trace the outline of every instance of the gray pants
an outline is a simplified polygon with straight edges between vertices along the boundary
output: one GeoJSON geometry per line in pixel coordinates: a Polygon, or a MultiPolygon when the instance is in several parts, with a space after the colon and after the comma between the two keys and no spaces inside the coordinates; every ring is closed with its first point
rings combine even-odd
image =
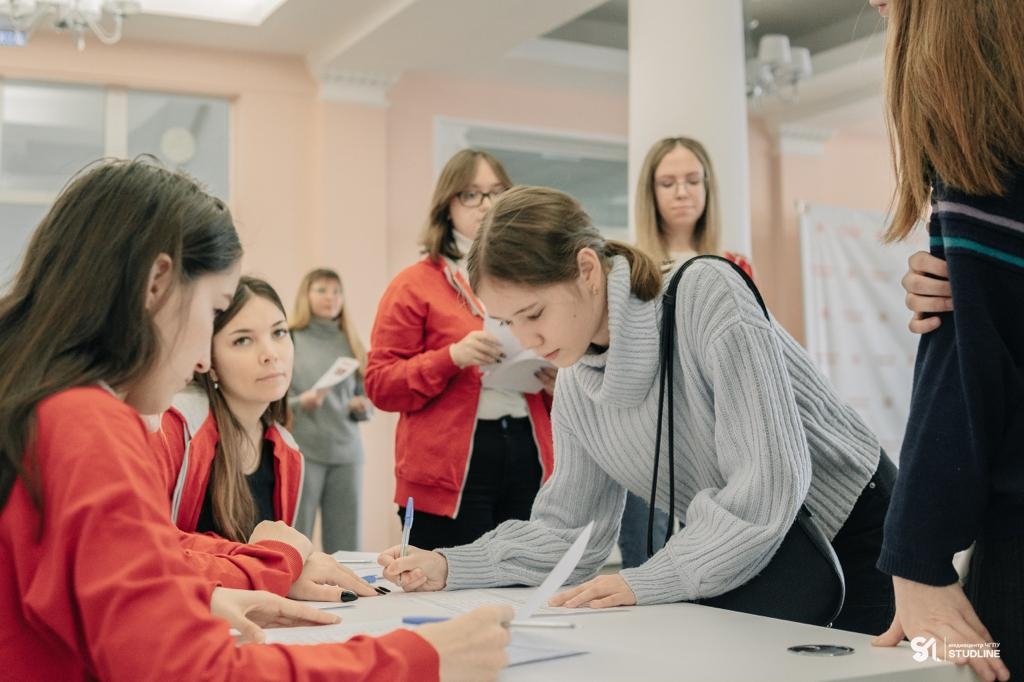
{"type": "Polygon", "coordinates": [[[362,463],[330,465],[306,460],[302,493],[296,521],[296,529],[308,536],[312,536],[317,509],[322,507],[322,539],[324,551],[329,554],[339,550],[359,550],[361,545],[359,512],[362,477],[362,463]]]}

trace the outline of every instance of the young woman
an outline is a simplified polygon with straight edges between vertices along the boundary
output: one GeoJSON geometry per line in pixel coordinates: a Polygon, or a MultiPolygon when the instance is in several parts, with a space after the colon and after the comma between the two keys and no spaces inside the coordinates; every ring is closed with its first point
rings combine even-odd
{"type": "Polygon", "coordinates": [[[752,275],[750,264],[741,256],[720,250],[721,233],[716,179],[710,157],[701,142],[687,137],[672,137],[659,140],[650,148],[643,163],[637,184],[635,215],[638,247],[658,263],[677,264],[699,254],[720,254],[735,262],[752,275]]]}
{"type": "MultiPolygon", "coordinates": [[[[675,377],[676,505],[672,511],[687,522],[645,565],[592,579],[554,598],[557,605],[598,607],[669,602],[715,596],[743,584],[767,564],[793,522],[800,505],[805,503],[831,541],[846,573],[846,603],[834,626],[843,629],[877,633],[892,614],[890,581],[875,568],[894,469],[870,431],[852,409],[842,403],[802,349],[779,325],[770,324],[742,279],[725,263],[697,262],[682,277],[676,297],[677,344],[675,377]]],[[[627,489],[650,503],[656,417],[662,280],[660,266],[638,249],[602,238],[573,198],[551,189],[518,187],[498,198],[469,254],[469,273],[490,315],[511,326],[519,341],[561,367],[552,419],[558,467],[537,498],[530,521],[509,521],[471,545],[395,558],[395,548],[381,555],[387,577],[402,577],[404,590],[539,583],[587,522],[596,522],[589,548],[571,579],[580,580],[596,574],[615,540],[627,489]]],[[[658,498],[666,506],[668,484],[663,474],[658,498]]]]}
{"type": "Polygon", "coordinates": [[[1019,613],[1024,586],[1024,375],[1024,322],[1019,309],[1024,296],[1024,42],[1024,15],[1018,1],[997,0],[933,3],[922,0],[895,0],[888,4],[886,92],[897,179],[894,219],[886,238],[904,239],[928,209],[931,253],[945,260],[953,312],[939,314],[940,325],[921,339],[908,423],[900,458],[900,475],[887,521],[880,568],[893,576],[897,610],[892,626],[877,642],[893,646],[905,636],[935,638],[941,655],[954,657],[957,649],[991,650],[997,641],[1001,658],[972,657],[969,662],[984,680],[1024,673],[1024,621],[1019,613]],[[961,587],[952,564],[953,554],[975,543],[965,587],[961,587]]]}
{"type": "Polygon", "coordinates": [[[9,679],[311,679],[438,679],[438,669],[489,680],[502,664],[511,610],[492,609],[412,632],[400,630],[378,638],[358,637],[344,644],[309,646],[238,646],[227,627],[228,623],[253,636],[257,622],[336,622],[337,618],[265,593],[227,590],[190,570],[178,543],[178,530],[169,522],[165,491],[141,415],[161,414],[194,374],[208,370],[214,313],[229,306],[236,287],[241,249],[228,209],[187,177],[143,162],[104,162],[71,181],[34,233],[10,292],[0,299],[0,541],[6,558],[0,565],[0,667],[9,679]]]}
{"type": "Polygon", "coordinates": [[[368,419],[373,407],[364,395],[363,374],[366,363],[366,352],[345,305],[341,279],[335,271],[321,268],[307,273],[299,287],[291,324],[297,360],[291,382],[290,406],[292,410],[294,435],[301,447],[306,463],[302,497],[295,526],[306,535],[312,535],[317,510],[322,508],[322,535],[325,552],[360,549],[359,516],[362,485],[363,448],[358,422],[368,419]],[[314,390],[313,386],[339,357],[356,358],[360,369],[343,381],[330,388],[314,390]]]}
{"type": "MultiPolygon", "coordinates": [[[[715,175],[708,153],[699,141],[685,137],[668,137],[655,142],[646,154],[637,182],[635,209],[635,222],[637,233],[637,246],[657,262],[669,266],[680,263],[700,254],[721,254],[718,197],[715,175]]],[[[648,559],[647,530],[650,509],[638,495],[628,492],[618,542],[624,568],[634,568],[648,559]]],[[[655,509],[653,530],[654,550],[662,548],[671,517],[665,511],[655,509]]],[[[748,261],[741,256],[726,252],[724,256],[740,265],[752,278],[753,272],[748,261]]]]}
{"type": "MultiPolygon", "coordinates": [[[[249,542],[261,521],[280,521],[292,526],[300,503],[304,474],[303,456],[288,431],[281,425],[286,413],[285,399],[292,373],[293,349],[283,306],[275,290],[263,280],[242,276],[230,305],[215,317],[210,372],[196,374],[190,387],[177,395],[162,420],[162,428],[154,436],[164,466],[173,522],[184,532],[214,534],[237,543],[249,542]]],[[[307,577],[316,572],[320,582],[298,581],[264,588],[299,599],[336,600],[342,587],[341,599],[376,595],[374,588],[322,552],[312,552],[301,567],[307,577]]]]}
{"type": "MultiPolygon", "coordinates": [[[[482,387],[479,366],[500,361],[501,347],[495,336],[483,330],[484,310],[466,280],[464,257],[489,207],[512,184],[498,160],[483,151],[462,150],[449,160],[438,179],[423,242],[426,257],[396,275],[381,299],[373,329],[366,376],[366,393],[378,408],[401,412],[396,434],[396,499],[401,517],[407,498],[416,500],[412,539],[419,546],[430,548],[468,543],[507,519],[527,519],[540,484],[552,473],[553,455],[548,408],[544,391],[532,394],[482,387]]],[[[552,389],[554,377],[544,375],[552,389]]]]}

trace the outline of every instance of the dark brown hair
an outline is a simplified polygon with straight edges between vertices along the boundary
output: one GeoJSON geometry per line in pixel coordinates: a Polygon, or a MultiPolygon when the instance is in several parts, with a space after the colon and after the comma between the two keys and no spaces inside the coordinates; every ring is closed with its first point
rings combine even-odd
{"type": "Polygon", "coordinates": [[[475,289],[484,277],[527,286],[541,286],[570,281],[580,275],[576,256],[582,248],[591,248],[597,253],[606,272],[611,269],[611,256],[622,255],[629,261],[631,274],[631,292],[640,299],[648,302],[660,294],[661,273],[652,258],[637,248],[624,243],[604,239],[578,202],[566,193],[551,188],[520,186],[503,193],[495,202],[481,225],[467,259],[467,265],[471,286],[475,289]]]}
{"type": "Polygon", "coordinates": [[[498,179],[507,187],[511,187],[512,183],[502,164],[492,155],[485,151],[473,149],[463,149],[453,155],[445,165],[437,181],[432,198],[427,224],[419,241],[424,251],[435,261],[442,257],[458,260],[465,256],[457,248],[452,232],[454,228],[449,211],[450,204],[453,198],[472,184],[476,171],[478,160],[482,159],[487,162],[498,179]]]}
{"type": "MultiPolygon", "coordinates": [[[[221,391],[215,388],[211,373],[196,374],[193,379],[205,391],[218,429],[219,437],[207,486],[212,500],[212,516],[217,533],[228,539],[246,543],[256,524],[256,507],[243,469],[244,453],[247,448],[255,447],[258,459],[261,455],[261,443],[250,443],[244,428],[230,408],[221,391]]],[[[286,317],[285,308],[276,291],[264,280],[244,275],[240,280],[230,305],[215,317],[214,335],[218,334],[255,296],[273,303],[286,317]]],[[[265,429],[276,422],[281,424],[286,420],[287,400],[286,396],[271,403],[260,418],[265,429]]]]}
{"type": "Polygon", "coordinates": [[[225,272],[240,259],[242,251],[229,211],[221,201],[205,193],[195,180],[182,173],[169,171],[147,160],[100,162],[82,171],[65,187],[32,236],[9,293],[0,298],[0,508],[5,505],[15,481],[21,476],[37,508],[41,508],[40,485],[32,456],[35,406],[45,397],[73,387],[105,382],[115,386],[133,381],[149,372],[159,350],[157,333],[145,308],[145,290],[152,266],[160,254],[168,254],[176,271],[175,286],[186,286],[204,274],[225,272]]]}
{"type": "Polygon", "coordinates": [[[900,0],[890,3],[886,56],[886,82],[887,116],[896,180],[894,219],[885,235],[886,242],[906,238],[928,204],[933,183],[939,179],[952,187],[974,195],[1004,194],[1006,173],[1013,167],[1024,165],[1024,13],[1019,0],[960,0],[949,2],[930,0],[900,0]]]}

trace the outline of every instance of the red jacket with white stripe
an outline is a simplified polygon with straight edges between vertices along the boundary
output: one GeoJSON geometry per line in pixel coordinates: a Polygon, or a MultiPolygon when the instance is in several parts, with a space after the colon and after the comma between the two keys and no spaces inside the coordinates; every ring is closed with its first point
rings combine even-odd
{"type": "MultiPolygon", "coordinates": [[[[173,476],[173,486],[170,490],[172,519],[178,527],[187,532],[195,531],[201,511],[219,438],[218,427],[205,394],[195,386],[175,396],[173,406],[164,414],[161,428],[167,444],[166,453],[171,459],[164,464],[173,476]]],[[[264,431],[264,438],[273,443],[275,483],[274,500],[275,519],[293,525],[297,513],[304,472],[304,463],[299,447],[289,432],[278,424],[272,424],[264,431]]]]}
{"type": "MultiPolygon", "coordinates": [[[[470,459],[481,387],[481,374],[477,367],[460,368],[453,362],[448,348],[470,332],[483,329],[483,308],[463,278],[443,260],[436,262],[427,257],[401,271],[390,284],[380,302],[372,333],[365,378],[366,394],[379,409],[401,413],[396,431],[395,454],[396,502],[403,506],[409,496],[414,496],[417,511],[452,517],[457,515],[470,459]]],[[[549,405],[544,393],[524,394],[545,480],[551,476],[554,460],[549,405]]]]}
{"type": "MultiPolygon", "coordinates": [[[[163,416],[160,430],[149,437],[157,456],[170,504],[170,519],[182,532],[179,539],[187,559],[196,571],[228,587],[266,590],[285,596],[301,572],[303,564],[300,556],[291,546],[275,541],[265,541],[255,544],[236,543],[211,534],[195,534],[206,491],[220,433],[206,397],[197,387],[191,387],[175,397],[174,404],[163,416]]],[[[265,437],[272,442],[275,460],[275,483],[274,506],[276,519],[293,525],[301,493],[304,463],[297,445],[287,430],[276,424],[265,430],[265,437]]]]}

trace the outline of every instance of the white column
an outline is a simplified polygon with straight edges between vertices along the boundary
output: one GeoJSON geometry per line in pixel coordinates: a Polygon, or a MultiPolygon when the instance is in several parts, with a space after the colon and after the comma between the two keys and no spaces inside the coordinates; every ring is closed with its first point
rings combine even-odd
{"type": "Polygon", "coordinates": [[[636,180],[645,155],[652,143],[661,138],[682,135],[700,140],[708,151],[715,170],[722,218],[723,248],[749,255],[751,250],[747,111],[745,89],[744,29],[741,0],[629,0],[629,170],[631,207],[634,199],[636,180]]]}

